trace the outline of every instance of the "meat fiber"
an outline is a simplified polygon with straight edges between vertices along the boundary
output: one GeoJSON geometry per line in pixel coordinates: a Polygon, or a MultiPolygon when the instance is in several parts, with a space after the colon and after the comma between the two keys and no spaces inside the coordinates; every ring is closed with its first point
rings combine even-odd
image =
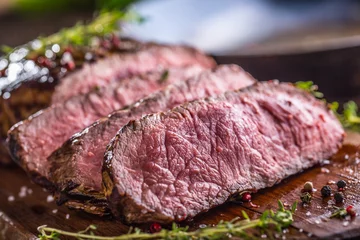
{"type": "Polygon", "coordinates": [[[170,109],[182,103],[205,97],[222,93],[228,90],[233,90],[245,87],[254,83],[255,81],[252,77],[239,67],[235,65],[228,65],[226,66],[220,66],[213,70],[206,71],[184,82],[178,82],[165,88],[151,95],[137,103],[123,110],[117,111],[108,116],[99,120],[81,132],[76,134],[59,149],[52,154],[49,158],[52,168],[51,180],[57,186],[56,191],[56,198],[59,204],[64,202],[71,208],[80,209],[97,214],[103,214],[108,211],[105,197],[102,190],[101,170],[105,150],[108,143],[116,134],[118,130],[130,120],[138,118],[146,114],[170,109]]]}
{"type": "Polygon", "coordinates": [[[331,156],[338,150],[344,137],[344,132],[338,120],[322,101],[315,99],[312,95],[286,83],[264,82],[239,91],[231,92],[216,97],[184,104],[170,111],[148,115],[130,122],[121,129],[108,147],[103,168],[103,180],[110,207],[114,214],[123,217],[128,223],[155,222],[168,223],[174,221],[181,221],[208,210],[227,201],[230,197],[243,191],[251,191],[271,186],[291,175],[310,167],[331,156]]]}
{"type": "Polygon", "coordinates": [[[211,68],[215,66],[214,60],[193,48],[182,46],[161,45],[152,43],[139,45],[139,49],[135,52],[119,54],[113,54],[92,64],[85,64],[81,70],[64,78],[56,88],[52,100],[53,103],[63,102],[73,96],[89,92],[91,89],[101,87],[106,85],[113,80],[118,80],[127,77],[147,72],[160,67],[164,68],[173,67],[177,67],[195,65],[201,66],[205,68],[211,68]]]}
{"type": "Polygon", "coordinates": [[[48,170],[47,157],[75,133],[88,126],[98,119],[137,100],[170,84],[187,78],[195,75],[202,71],[202,67],[194,65],[186,68],[157,69],[157,71],[125,79],[119,82],[115,82],[105,87],[93,91],[84,95],[74,96],[64,103],[54,105],[33,115],[28,119],[15,125],[9,132],[9,147],[13,157],[26,172],[28,172],[35,182],[46,187],[48,183],[47,178],[48,170]]]}

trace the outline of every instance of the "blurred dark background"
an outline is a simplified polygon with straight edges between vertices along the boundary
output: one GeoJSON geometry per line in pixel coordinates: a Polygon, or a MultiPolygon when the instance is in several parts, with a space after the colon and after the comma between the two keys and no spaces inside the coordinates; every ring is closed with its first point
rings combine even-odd
{"type": "MultiPolygon", "coordinates": [[[[215,56],[218,63],[237,63],[243,67],[261,81],[275,78],[285,81],[312,80],[317,83],[329,98],[343,101],[360,96],[360,28],[360,1],[350,0],[223,0],[142,0],[134,4],[133,8],[147,19],[146,23],[139,25],[123,26],[123,34],[143,40],[151,40],[170,43],[183,43],[193,45],[215,56]]],[[[40,35],[48,35],[64,27],[71,26],[80,20],[88,20],[92,18],[94,12],[105,0],[0,0],[0,44],[15,46],[26,43],[40,35]]],[[[117,0],[127,5],[132,0],[117,0]]]]}

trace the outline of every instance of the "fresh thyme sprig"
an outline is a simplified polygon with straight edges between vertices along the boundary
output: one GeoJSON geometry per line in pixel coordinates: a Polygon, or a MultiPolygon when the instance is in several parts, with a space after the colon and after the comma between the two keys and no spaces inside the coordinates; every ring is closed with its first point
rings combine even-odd
{"type": "MultiPolygon", "coordinates": [[[[332,110],[339,120],[343,126],[345,128],[354,131],[360,132],[360,118],[357,104],[353,101],[349,101],[344,104],[343,106],[343,110],[344,111],[340,112],[339,107],[339,103],[335,101],[336,102],[327,103],[328,107],[332,110]]],[[[295,83],[295,86],[299,88],[309,92],[315,96],[317,98],[321,99],[326,102],[326,100],[322,97],[324,97],[323,93],[319,92],[318,89],[317,85],[316,85],[311,81],[300,81],[295,83]]]]}
{"type": "Polygon", "coordinates": [[[297,202],[293,204],[290,210],[286,209],[280,200],[278,203],[279,207],[277,211],[267,210],[260,216],[260,218],[251,220],[244,210],[241,216],[245,219],[236,218],[231,221],[220,221],[216,226],[203,228],[193,231],[188,231],[188,227],[178,227],[174,222],[171,229],[169,230],[164,229],[157,233],[146,233],[137,228],[131,228],[128,233],[123,235],[110,237],[102,236],[98,236],[94,234],[93,230],[96,230],[96,226],[92,225],[80,232],[71,232],[45,226],[41,226],[37,229],[40,233],[39,238],[42,240],[58,240],[62,236],[72,237],[80,239],[107,240],[121,240],[130,239],[134,240],[145,239],[165,239],[169,240],[174,239],[192,240],[201,239],[213,240],[230,238],[231,236],[244,237],[251,237],[254,233],[249,231],[254,229],[267,230],[270,226],[279,231],[290,226],[293,221],[293,214],[296,210],[297,202]]]}

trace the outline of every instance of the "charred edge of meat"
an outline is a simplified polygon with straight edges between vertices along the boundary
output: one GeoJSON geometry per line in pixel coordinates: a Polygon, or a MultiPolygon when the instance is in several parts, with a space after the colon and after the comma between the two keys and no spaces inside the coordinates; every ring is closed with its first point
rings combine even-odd
{"type": "Polygon", "coordinates": [[[66,202],[65,205],[70,209],[82,212],[86,211],[85,212],[87,213],[100,216],[112,216],[110,211],[108,207],[107,206],[106,202],[100,203],[96,203],[89,201],[86,202],[82,201],[71,200],[71,201],[66,202]]]}
{"type": "Polygon", "coordinates": [[[15,130],[13,131],[9,134],[7,144],[8,142],[9,152],[11,157],[16,163],[20,165],[21,162],[20,159],[21,158],[19,153],[21,148],[21,147],[18,143],[18,130],[16,129],[17,130],[13,129],[15,130]]]}

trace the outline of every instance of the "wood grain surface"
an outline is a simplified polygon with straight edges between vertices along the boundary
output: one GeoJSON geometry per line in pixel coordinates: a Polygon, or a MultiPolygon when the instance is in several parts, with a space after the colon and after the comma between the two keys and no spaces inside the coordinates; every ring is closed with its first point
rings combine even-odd
{"type": "MultiPolygon", "coordinates": [[[[312,181],[317,191],[313,193],[313,199],[310,205],[304,206],[299,203],[295,216],[295,220],[289,230],[275,237],[282,239],[340,239],[347,238],[360,239],[360,216],[350,220],[330,219],[329,215],[332,210],[332,197],[325,199],[320,197],[320,188],[332,181],[343,179],[348,182],[348,187],[344,190],[345,202],[337,206],[339,207],[353,205],[360,215],[360,178],[358,169],[360,168],[360,144],[360,134],[348,133],[344,147],[328,162],[321,166],[317,166],[286,179],[274,187],[262,190],[253,195],[253,203],[261,207],[253,208],[248,204],[240,205],[232,203],[225,204],[200,215],[194,219],[183,224],[195,229],[204,224],[208,225],[215,224],[222,220],[229,220],[241,215],[241,210],[245,210],[251,218],[256,218],[266,209],[277,209],[277,199],[281,200],[286,204],[291,204],[296,200],[300,201],[299,197],[304,183],[308,181],[312,181]]],[[[90,224],[94,224],[98,226],[97,234],[107,236],[119,235],[128,231],[129,227],[116,220],[109,218],[101,218],[82,213],[69,210],[63,206],[57,206],[50,195],[42,189],[32,183],[21,169],[15,168],[0,168],[0,239],[36,239],[38,226],[43,225],[73,231],[78,231],[84,229],[90,224]]],[[[144,230],[148,229],[148,225],[141,225],[144,230]]],[[[337,190],[336,185],[332,184],[332,190],[337,190]]]]}

